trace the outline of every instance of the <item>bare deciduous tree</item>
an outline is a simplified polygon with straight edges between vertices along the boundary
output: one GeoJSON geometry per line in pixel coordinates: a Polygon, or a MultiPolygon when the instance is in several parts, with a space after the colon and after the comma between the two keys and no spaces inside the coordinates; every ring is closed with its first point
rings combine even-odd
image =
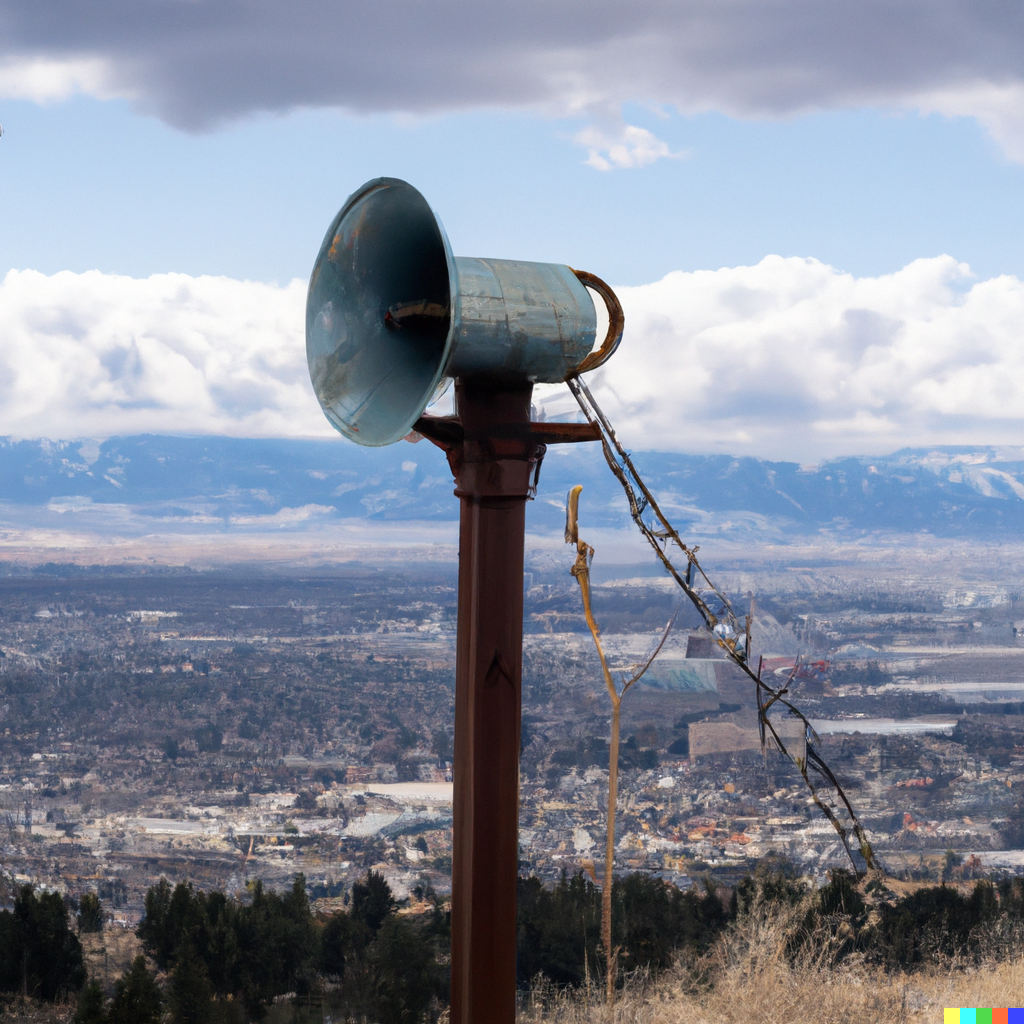
{"type": "Polygon", "coordinates": [[[612,897],[619,758],[621,707],[624,695],[646,672],[665,644],[678,612],[678,606],[667,624],[655,649],[633,673],[616,681],[609,666],[592,608],[590,581],[590,566],[595,550],[579,537],[578,522],[579,499],[583,488],[577,484],[568,496],[565,541],[576,545],[577,553],[571,572],[579,584],[586,621],[594,641],[612,708],[609,748],[609,768],[604,876],[602,890],[602,943],[606,958],[606,1000],[610,1008],[614,1003],[619,948],[612,945],[612,897]]]}

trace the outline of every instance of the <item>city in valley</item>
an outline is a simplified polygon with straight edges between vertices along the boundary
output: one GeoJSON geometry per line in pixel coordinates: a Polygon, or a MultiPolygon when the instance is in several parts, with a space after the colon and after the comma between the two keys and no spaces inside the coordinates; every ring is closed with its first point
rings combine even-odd
{"type": "MultiPolygon", "coordinates": [[[[7,564],[0,585],[0,811],[4,902],[22,882],[77,898],[96,891],[110,922],[133,928],[142,915],[145,891],[162,877],[237,893],[256,878],[281,891],[302,873],[315,906],[339,906],[354,881],[376,868],[398,896],[450,888],[456,567],[446,561],[377,561],[308,568],[242,564],[208,569],[7,564]]],[[[773,562],[725,561],[716,569],[740,616],[752,615],[753,654],[815,727],[818,751],[832,769],[889,874],[924,880],[1024,869],[1024,562],[1015,548],[976,545],[947,550],[792,553],[773,562]]],[[[789,758],[760,744],[755,693],[684,604],[662,652],[624,701],[616,870],[650,873],[685,888],[709,878],[732,885],[767,853],[781,854],[813,878],[847,862],[843,847],[789,758]]],[[[602,870],[607,801],[609,702],[568,560],[549,554],[527,566],[520,811],[521,871],[546,879],[602,870]]],[[[634,567],[597,578],[595,611],[614,669],[626,672],[650,655],[681,596],[670,581],[634,567]]],[[[776,723],[793,756],[802,757],[802,730],[781,717],[776,723]]]]}

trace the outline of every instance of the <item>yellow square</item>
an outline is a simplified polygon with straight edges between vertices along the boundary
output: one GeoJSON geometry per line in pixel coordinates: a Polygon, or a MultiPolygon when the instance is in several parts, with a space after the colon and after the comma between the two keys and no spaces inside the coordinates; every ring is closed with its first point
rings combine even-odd
{"type": "Polygon", "coordinates": [[[959,1008],[945,1008],[944,1013],[943,1024],[960,1024],[960,1012],[959,1008]]]}

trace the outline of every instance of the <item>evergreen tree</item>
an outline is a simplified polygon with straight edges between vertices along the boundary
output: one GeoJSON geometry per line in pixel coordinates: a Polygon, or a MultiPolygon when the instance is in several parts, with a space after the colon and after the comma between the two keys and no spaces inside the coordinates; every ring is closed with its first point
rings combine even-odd
{"type": "Polygon", "coordinates": [[[390,888],[382,874],[369,870],[365,883],[355,882],[352,889],[351,913],[354,918],[362,922],[374,933],[380,928],[384,921],[398,907],[390,888]]]}
{"type": "Polygon", "coordinates": [[[16,992],[46,1000],[54,1000],[66,994],[79,991],[86,979],[81,946],[68,924],[67,910],[60,895],[56,893],[44,893],[37,897],[30,885],[23,885],[16,895],[13,912],[7,911],[0,912],[0,991],[16,992]]]}
{"type": "Polygon", "coordinates": [[[213,990],[206,968],[190,942],[186,942],[179,951],[170,979],[170,1007],[172,1024],[210,1024],[214,1015],[213,990]]]}
{"type": "Polygon", "coordinates": [[[344,976],[347,961],[351,954],[351,948],[353,941],[353,921],[348,913],[335,913],[326,922],[320,934],[318,957],[317,963],[319,972],[326,976],[339,979],[344,976]]]}
{"type": "Polygon", "coordinates": [[[102,931],[103,925],[103,918],[102,907],[98,895],[92,892],[83,894],[80,902],[78,916],[78,927],[80,933],[97,933],[102,931]]]}
{"type": "Polygon", "coordinates": [[[380,1024],[417,1024],[423,1017],[433,999],[445,993],[446,987],[443,970],[434,957],[430,944],[414,925],[392,914],[382,924],[369,951],[369,960],[375,983],[369,1017],[380,1024]]]}
{"type": "MultiPolygon", "coordinates": [[[[601,953],[602,891],[581,872],[570,879],[564,874],[557,885],[548,889],[536,878],[519,879],[517,926],[517,976],[519,985],[526,986],[540,973],[556,984],[576,986],[598,976],[604,959],[601,953]]],[[[621,963],[630,971],[641,967],[658,971],[670,965],[681,947],[706,948],[728,919],[725,911],[713,888],[704,893],[679,890],[647,875],[633,874],[614,882],[612,897],[612,935],[615,946],[621,948],[621,963]]]]}
{"type": "Polygon", "coordinates": [[[98,981],[94,977],[87,984],[80,995],[75,1015],[73,1019],[73,1024],[107,1024],[107,1018],[104,1006],[104,997],[98,981]]]}
{"type": "Polygon", "coordinates": [[[581,872],[569,879],[564,872],[555,888],[546,888],[537,877],[519,878],[517,922],[517,975],[520,986],[528,986],[539,973],[558,985],[581,986],[588,975],[596,979],[603,961],[599,953],[601,930],[601,891],[581,872]]]}
{"type": "Polygon", "coordinates": [[[130,967],[115,984],[115,992],[107,1016],[108,1024],[158,1024],[162,1007],[162,998],[155,980],[147,969],[145,958],[139,954],[130,967]]]}
{"type": "Polygon", "coordinates": [[[161,878],[158,884],[148,889],[144,903],[144,916],[137,927],[136,932],[146,950],[155,960],[159,967],[166,969],[173,953],[172,937],[167,927],[172,889],[166,878],[161,878]]]}

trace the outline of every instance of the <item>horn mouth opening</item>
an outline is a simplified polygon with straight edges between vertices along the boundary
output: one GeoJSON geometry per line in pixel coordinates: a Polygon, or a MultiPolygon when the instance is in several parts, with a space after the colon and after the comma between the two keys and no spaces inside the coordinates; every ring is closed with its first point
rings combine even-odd
{"type": "Polygon", "coordinates": [[[306,312],[307,361],[314,390],[327,419],[345,436],[364,445],[378,446],[392,443],[407,435],[440,386],[452,341],[454,264],[443,228],[424,197],[413,186],[397,179],[382,178],[370,182],[348,199],[328,229],[310,279],[306,312]]]}

